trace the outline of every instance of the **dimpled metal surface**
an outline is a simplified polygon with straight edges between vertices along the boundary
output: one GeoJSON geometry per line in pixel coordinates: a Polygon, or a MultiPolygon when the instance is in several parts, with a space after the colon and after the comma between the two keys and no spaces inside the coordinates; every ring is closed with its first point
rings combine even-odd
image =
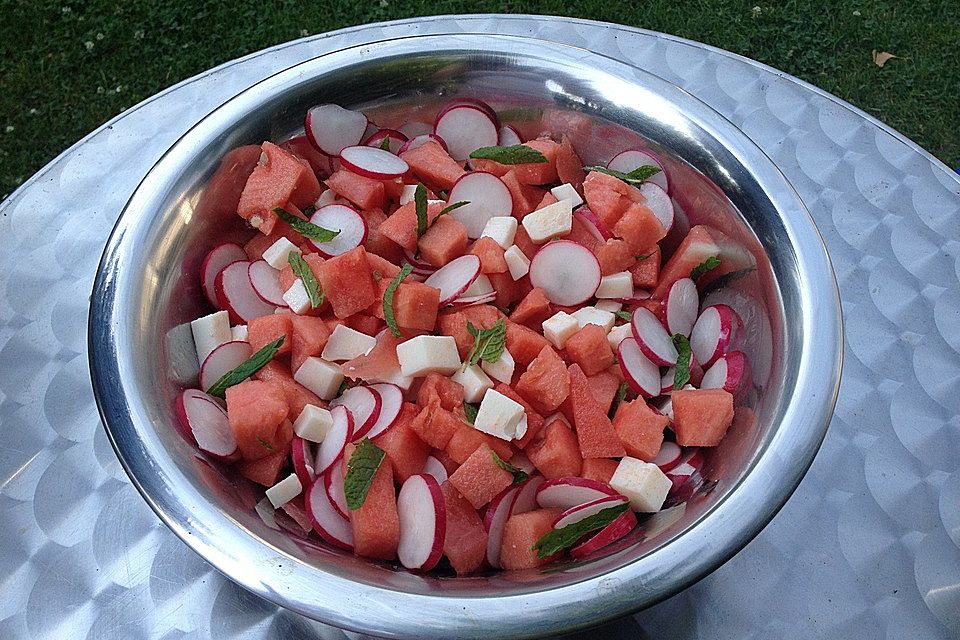
{"type": "Polygon", "coordinates": [[[846,367],[835,417],[815,463],[786,507],[740,554],[695,586],[631,618],[606,626],[606,637],[703,638],[949,638],[960,634],[960,427],[956,416],[960,374],[958,306],[960,183],[955,175],[910,143],[852,108],[798,81],[744,59],[700,45],[630,29],[570,20],[495,16],[430,19],[360,27],[284,45],[219,68],[184,83],[119,117],[58,158],[3,204],[0,213],[0,391],[0,418],[7,445],[0,454],[0,637],[173,638],[354,638],[253,597],[213,570],[160,523],[127,480],[100,426],[86,368],[86,308],[101,248],[130,192],[166,149],[195,121],[238,91],[291,64],[349,45],[415,33],[475,32],[526,35],[573,44],[635,64],[677,84],[721,112],[763,148],[791,180],[815,218],[833,258],[847,321],[846,367]]]}

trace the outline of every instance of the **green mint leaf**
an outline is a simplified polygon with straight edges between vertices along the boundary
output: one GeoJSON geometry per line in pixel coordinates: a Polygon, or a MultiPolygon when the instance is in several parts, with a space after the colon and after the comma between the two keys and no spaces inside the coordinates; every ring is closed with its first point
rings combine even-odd
{"type": "Polygon", "coordinates": [[[325,297],[316,278],[305,259],[298,252],[292,251],[288,254],[288,263],[294,273],[303,283],[308,295],[312,308],[316,308],[323,304],[325,297]]]}
{"type": "Polygon", "coordinates": [[[463,407],[465,415],[467,419],[471,425],[475,424],[475,421],[479,411],[478,407],[472,404],[468,403],[464,403],[463,407]]]}
{"type": "Polygon", "coordinates": [[[671,337],[678,353],[678,358],[675,366],[674,383],[673,387],[676,391],[681,389],[690,381],[690,373],[689,369],[691,358],[691,346],[688,338],[682,334],[677,333],[671,337]]]}
{"type": "Polygon", "coordinates": [[[465,366],[469,365],[478,364],[481,360],[490,363],[496,362],[501,356],[505,348],[506,330],[505,320],[501,318],[489,329],[476,329],[468,320],[466,329],[475,339],[472,347],[465,362],[465,366]]]}
{"type": "Polygon", "coordinates": [[[335,397],[341,396],[345,391],[351,387],[350,383],[345,379],[344,379],[339,386],[335,397]]]}
{"type": "Polygon", "coordinates": [[[501,164],[510,165],[533,163],[547,163],[548,161],[542,153],[531,147],[520,144],[521,145],[481,147],[470,154],[470,158],[492,160],[501,164]]]}
{"type": "Polygon", "coordinates": [[[271,451],[274,449],[273,445],[266,440],[262,436],[257,436],[257,440],[260,445],[264,448],[271,451]]]}
{"type": "Polygon", "coordinates": [[[381,140],[379,147],[381,150],[390,151],[390,144],[391,140],[389,135],[385,135],[381,140]]]}
{"type": "Polygon", "coordinates": [[[572,546],[582,537],[586,534],[603,528],[607,526],[628,509],[629,505],[624,503],[619,505],[602,510],[593,515],[559,529],[554,529],[543,536],[533,545],[533,549],[537,551],[537,558],[543,558],[551,556],[562,550],[572,546]]]}
{"type": "Polygon", "coordinates": [[[347,464],[347,469],[344,479],[344,491],[348,508],[352,511],[360,508],[364,503],[376,473],[384,458],[385,452],[374,444],[367,438],[363,438],[358,444],[347,464]]]}
{"type": "Polygon", "coordinates": [[[704,261],[693,268],[690,273],[690,279],[695,282],[706,273],[720,266],[721,260],[715,256],[711,256],[704,261]]]}
{"type": "Polygon", "coordinates": [[[291,214],[283,209],[278,207],[273,210],[277,216],[292,227],[296,231],[307,238],[319,242],[330,242],[339,234],[340,230],[329,230],[309,222],[291,214]]]}
{"type": "Polygon", "coordinates": [[[658,167],[648,165],[639,167],[627,173],[609,169],[601,166],[593,166],[585,166],[583,171],[588,172],[593,171],[613,176],[631,185],[638,186],[662,170],[658,167]]]}
{"type": "Polygon", "coordinates": [[[447,214],[453,211],[470,203],[469,201],[460,201],[449,205],[443,208],[434,219],[434,222],[442,216],[447,214]]]}
{"type": "Polygon", "coordinates": [[[632,314],[622,309],[615,312],[614,313],[616,317],[628,322],[632,321],[632,314]]]}
{"type": "Polygon", "coordinates": [[[654,255],[654,252],[653,252],[643,255],[639,255],[635,256],[635,260],[638,261],[642,261],[647,259],[654,255]]]}
{"type": "Polygon", "coordinates": [[[281,336],[266,345],[237,367],[227,372],[206,391],[210,395],[223,398],[228,387],[241,383],[260,370],[273,359],[285,340],[285,336],[281,336]]]}
{"type": "Polygon", "coordinates": [[[518,484],[524,481],[529,477],[527,473],[499,457],[497,453],[491,449],[491,455],[496,465],[509,472],[513,475],[513,484],[518,484]]]}
{"type": "Polygon", "coordinates": [[[417,219],[417,234],[418,238],[423,236],[428,227],[428,214],[427,193],[424,185],[421,183],[416,186],[414,197],[415,208],[417,219]]]}
{"type": "Polygon", "coordinates": [[[400,271],[388,286],[384,293],[383,302],[384,319],[392,335],[399,338],[402,335],[396,322],[393,304],[393,299],[396,291],[402,280],[412,272],[412,266],[405,262],[400,271]]]}
{"type": "Polygon", "coordinates": [[[615,415],[618,408],[625,398],[628,390],[628,386],[626,382],[621,382],[611,405],[610,411],[607,413],[611,418],[615,415]]]}

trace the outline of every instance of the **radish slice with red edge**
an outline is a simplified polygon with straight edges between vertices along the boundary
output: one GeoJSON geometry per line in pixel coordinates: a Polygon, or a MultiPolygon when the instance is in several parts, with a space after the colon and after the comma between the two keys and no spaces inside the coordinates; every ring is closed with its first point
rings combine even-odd
{"type": "Polygon", "coordinates": [[[661,378],[661,386],[660,393],[661,395],[669,393],[673,390],[674,384],[676,367],[669,367],[661,378]]]}
{"type": "Polygon", "coordinates": [[[484,110],[473,105],[464,105],[452,107],[440,113],[435,124],[434,133],[442,138],[446,142],[449,153],[454,160],[461,162],[467,159],[471,152],[479,148],[497,145],[498,137],[498,128],[495,120],[484,110]]]}
{"type": "Polygon", "coordinates": [[[665,191],[669,192],[669,181],[662,163],[657,155],[650,151],[633,149],[622,152],[616,156],[608,163],[607,168],[613,170],[625,173],[628,173],[643,166],[655,166],[662,170],[647,180],[659,186],[665,191]]]}
{"type": "Polygon", "coordinates": [[[656,316],[648,309],[644,307],[639,307],[633,312],[632,321],[632,332],[644,354],[650,361],[659,366],[671,366],[676,364],[678,355],[676,348],[670,335],[656,316]]]}
{"type": "Polygon", "coordinates": [[[612,234],[608,231],[599,218],[588,206],[581,206],[572,214],[580,220],[591,234],[600,242],[604,242],[612,237],[612,234]]]}
{"type": "Polygon", "coordinates": [[[331,407],[343,405],[350,410],[354,423],[354,431],[352,441],[358,441],[366,436],[378,420],[381,409],[381,397],[377,392],[366,386],[356,386],[348,389],[339,397],[330,402],[331,407]]]}
{"type": "Polygon", "coordinates": [[[439,485],[433,475],[419,474],[410,477],[403,484],[396,499],[400,533],[397,557],[405,568],[428,571],[434,568],[442,555],[446,529],[446,516],[445,501],[439,485]]]}
{"type": "Polygon", "coordinates": [[[447,143],[440,137],[433,133],[429,133],[412,137],[399,148],[398,155],[401,155],[406,152],[417,148],[431,141],[438,143],[447,152],[447,143]]]}
{"type": "Polygon", "coordinates": [[[578,477],[565,477],[546,481],[538,489],[536,493],[536,500],[541,508],[556,507],[567,509],[602,498],[613,496],[622,497],[606,483],[590,479],[578,477]]]}
{"type": "Polygon", "coordinates": [[[498,134],[498,146],[512,146],[522,144],[522,139],[518,131],[512,125],[505,125],[500,128],[498,134]]]}
{"type": "Polygon", "coordinates": [[[362,145],[345,147],[339,154],[340,163],[347,169],[359,175],[379,180],[393,179],[401,176],[409,171],[409,165],[401,158],[389,151],[374,147],[362,145]]]}
{"type": "Polygon", "coordinates": [[[359,144],[367,131],[368,121],[367,117],[360,112],[349,110],[335,104],[323,104],[311,108],[306,115],[304,125],[307,138],[319,151],[331,156],[336,156],[346,147],[359,144]]]}
{"type": "Polygon", "coordinates": [[[648,359],[641,349],[636,339],[628,337],[621,341],[617,349],[617,357],[621,371],[626,381],[633,391],[646,398],[655,397],[661,394],[662,382],[658,367],[648,359]]]}
{"type": "Polygon", "coordinates": [[[488,504],[483,521],[483,525],[488,535],[486,551],[487,562],[493,567],[500,568],[500,555],[505,524],[512,512],[513,505],[520,490],[519,486],[510,486],[505,489],[488,504]]]}
{"type": "Polygon", "coordinates": [[[732,351],[718,358],[714,363],[704,374],[700,386],[701,390],[714,388],[723,389],[734,394],[739,390],[747,369],[745,353],[738,351],[732,351]]]}
{"type": "Polygon", "coordinates": [[[448,473],[446,469],[438,459],[431,455],[427,457],[424,467],[424,473],[432,476],[441,484],[448,479],[448,473]]]}
{"type": "Polygon", "coordinates": [[[326,492],[331,503],[339,514],[349,520],[349,508],[346,502],[344,483],[344,470],[342,464],[335,464],[322,476],[326,492]]]}
{"type": "Polygon", "coordinates": [[[302,486],[308,486],[312,485],[317,476],[314,470],[314,450],[313,443],[298,436],[294,435],[291,445],[291,456],[294,470],[302,486]]]}
{"type": "Polygon", "coordinates": [[[314,470],[316,475],[322,474],[341,458],[347,443],[352,440],[354,425],[353,417],[348,408],[342,405],[331,407],[330,412],[333,420],[331,428],[317,448],[314,470]]]}
{"type": "Polygon", "coordinates": [[[419,259],[415,253],[405,248],[403,250],[406,259],[416,271],[423,271],[431,273],[435,272],[438,268],[430,264],[419,259]]]}
{"type": "Polygon", "coordinates": [[[225,411],[211,396],[199,390],[189,389],[181,393],[177,402],[177,412],[184,429],[201,451],[215,459],[228,462],[236,460],[238,448],[236,440],[225,411]]]}
{"type": "Polygon", "coordinates": [[[673,202],[665,190],[659,185],[652,181],[647,181],[641,184],[640,189],[641,194],[645,197],[645,204],[658,219],[667,233],[669,233],[673,226],[675,217],[675,210],[673,202]]]}
{"type": "Polygon", "coordinates": [[[682,449],[675,442],[665,441],[661,446],[660,450],[651,462],[656,465],[665,473],[677,466],[680,462],[682,453],[682,449]]]}
{"type": "Polygon", "coordinates": [[[484,296],[495,292],[489,277],[485,274],[481,273],[470,286],[460,297],[466,298],[478,296],[484,296]]]}
{"type": "Polygon", "coordinates": [[[440,305],[448,304],[464,293],[477,278],[480,274],[481,263],[479,257],[469,254],[457,258],[443,266],[427,278],[424,283],[440,291],[440,305]]]}
{"type": "Polygon", "coordinates": [[[442,108],[438,113],[437,119],[454,108],[463,107],[471,107],[483,111],[495,124],[499,129],[500,125],[499,118],[495,110],[485,101],[473,98],[458,98],[453,100],[442,108]]]}
{"type": "Polygon", "coordinates": [[[318,209],[311,215],[310,222],[325,229],[339,232],[330,242],[319,242],[309,239],[310,244],[325,257],[334,257],[347,252],[363,244],[368,232],[366,222],[361,214],[353,207],[342,204],[329,204],[318,209]]]}
{"type": "Polygon", "coordinates": [[[253,355],[250,344],[245,341],[229,341],[218,346],[208,354],[201,365],[199,379],[201,389],[208,389],[216,383],[223,375],[239,366],[253,355]]]}
{"type": "Polygon", "coordinates": [[[270,304],[280,307],[287,306],[283,298],[284,291],[281,287],[280,280],[280,273],[264,260],[258,260],[251,263],[248,268],[248,276],[253,289],[261,299],[270,304]]]}
{"type": "Polygon", "coordinates": [[[425,122],[417,121],[409,121],[400,126],[397,131],[409,139],[419,136],[433,133],[433,125],[425,122]]]}
{"type": "Polygon", "coordinates": [[[618,506],[627,503],[626,498],[619,496],[606,496],[580,505],[574,506],[567,509],[558,515],[553,524],[554,529],[559,529],[579,522],[584,519],[597,514],[605,509],[618,506]]]}
{"type": "Polygon", "coordinates": [[[379,396],[381,402],[377,418],[366,434],[368,438],[372,439],[390,429],[395,423],[402,410],[403,400],[403,392],[398,386],[388,383],[379,383],[368,386],[370,390],[379,396]]]}
{"type": "Polygon", "coordinates": [[[631,297],[627,298],[614,298],[615,301],[625,305],[634,305],[650,298],[651,294],[647,290],[634,289],[631,297]]]}
{"type": "Polygon", "coordinates": [[[447,203],[468,202],[468,204],[452,211],[448,215],[466,226],[468,238],[475,239],[480,237],[488,221],[494,217],[510,216],[513,208],[513,200],[509,189],[501,179],[490,173],[482,171],[472,171],[461,176],[450,190],[447,203]]]}
{"type": "Polygon", "coordinates": [[[453,301],[451,304],[454,308],[461,308],[494,302],[496,299],[496,291],[476,296],[466,297],[462,296],[453,301]]]}
{"type": "Polygon", "coordinates": [[[570,549],[571,556],[576,559],[582,559],[586,558],[628,535],[637,526],[637,518],[633,511],[629,509],[621,514],[608,525],[584,541],[570,549]]]}
{"type": "Polygon", "coordinates": [[[528,512],[538,508],[537,497],[537,493],[541,485],[546,481],[545,478],[539,475],[533,475],[522,483],[517,485],[520,489],[511,509],[511,515],[528,512]]]}
{"type": "Polygon", "coordinates": [[[248,270],[250,262],[246,261],[238,261],[229,265],[218,274],[215,280],[215,290],[221,308],[227,310],[232,324],[241,324],[258,317],[272,315],[278,307],[264,301],[254,289],[249,279],[248,270]]]}
{"type": "Polygon", "coordinates": [[[733,340],[740,320],[735,311],[727,305],[723,304],[710,306],[703,310],[696,322],[690,336],[691,349],[704,368],[710,367],[719,357],[725,353],[733,340]]]}
{"type": "Polygon", "coordinates": [[[350,521],[338,512],[331,501],[325,489],[322,479],[318,478],[308,489],[305,498],[306,509],[311,525],[321,538],[330,544],[343,549],[352,551],[354,546],[353,530],[350,521]]]}
{"type": "Polygon", "coordinates": [[[689,278],[681,278],[672,284],[666,294],[663,306],[666,326],[671,335],[680,334],[689,337],[698,316],[699,308],[699,295],[695,282],[689,278]]]}
{"type": "Polygon", "coordinates": [[[364,141],[364,145],[372,147],[380,148],[383,143],[384,137],[389,139],[388,151],[397,155],[401,146],[409,139],[408,136],[399,131],[391,129],[380,129],[364,141]]]}
{"type": "Polygon", "coordinates": [[[529,277],[532,285],[543,289],[548,299],[555,304],[565,306],[572,306],[584,303],[593,296],[599,286],[601,278],[601,270],[598,260],[590,250],[577,243],[567,240],[559,240],[548,243],[539,249],[531,261],[529,269],[529,277]]]}
{"type": "Polygon", "coordinates": [[[201,266],[201,282],[204,293],[210,303],[219,308],[215,287],[215,280],[218,274],[227,266],[235,262],[247,260],[247,256],[242,247],[233,243],[226,243],[216,247],[207,254],[201,266]]]}
{"type": "MultiPolygon", "coordinates": [[[[510,464],[530,475],[536,473],[536,467],[522,451],[518,451],[514,456],[510,458],[510,464]]],[[[543,424],[548,424],[551,422],[545,421],[543,424]]]]}

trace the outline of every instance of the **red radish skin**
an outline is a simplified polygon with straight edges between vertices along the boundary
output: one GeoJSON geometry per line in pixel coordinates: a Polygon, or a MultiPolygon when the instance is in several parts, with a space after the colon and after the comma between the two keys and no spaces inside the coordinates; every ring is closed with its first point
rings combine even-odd
{"type": "Polygon", "coordinates": [[[207,254],[201,266],[201,282],[204,293],[210,303],[219,308],[215,287],[215,280],[218,274],[227,266],[235,262],[247,260],[247,256],[242,247],[233,243],[226,243],[216,247],[207,254]]]}
{"type": "Polygon", "coordinates": [[[529,478],[518,486],[520,490],[518,493],[511,509],[511,515],[528,512],[538,508],[537,499],[537,492],[542,484],[546,481],[541,475],[534,475],[529,478]]]}
{"type": "Polygon", "coordinates": [[[570,553],[574,559],[584,559],[603,549],[613,543],[625,537],[636,527],[637,521],[636,516],[632,510],[628,509],[621,514],[611,523],[583,542],[571,548],[570,553]]]}
{"type": "Polygon", "coordinates": [[[422,271],[431,273],[435,272],[438,268],[430,264],[419,259],[415,253],[405,248],[403,250],[406,259],[414,269],[414,271],[422,271]]]}
{"type": "Polygon", "coordinates": [[[433,476],[440,485],[448,479],[448,473],[445,467],[438,459],[433,456],[428,456],[424,466],[424,473],[433,476]]]}
{"type": "Polygon", "coordinates": [[[626,503],[626,499],[619,496],[606,496],[577,506],[571,507],[559,514],[553,525],[556,530],[579,522],[584,519],[594,515],[605,509],[618,506],[626,503]]]}
{"type": "Polygon", "coordinates": [[[343,149],[339,155],[340,163],[347,169],[363,176],[380,180],[385,180],[400,177],[409,171],[409,167],[406,161],[389,151],[375,147],[363,145],[355,145],[343,149]]]}
{"type": "Polygon", "coordinates": [[[626,381],[633,391],[646,398],[658,396],[661,392],[662,382],[658,367],[646,357],[635,338],[624,338],[617,347],[617,360],[626,381]]]}
{"type": "Polygon", "coordinates": [[[313,444],[309,441],[294,435],[291,445],[291,456],[294,470],[302,486],[311,486],[316,478],[316,474],[314,470],[314,457],[313,444]]]}
{"type": "Polygon", "coordinates": [[[366,437],[372,439],[390,429],[396,422],[401,412],[403,403],[403,392],[398,386],[388,383],[379,383],[368,386],[370,390],[380,398],[380,407],[377,418],[366,434],[366,437]]]}
{"type": "Polygon", "coordinates": [[[632,332],[640,348],[650,361],[659,366],[671,366],[676,364],[678,354],[671,337],[658,318],[648,309],[644,307],[639,307],[633,312],[632,321],[632,332]]]}
{"type": "Polygon", "coordinates": [[[724,304],[706,307],[700,315],[691,333],[690,340],[691,348],[698,361],[705,369],[711,367],[714,362],[727,351],[735,337],[737,326],[740,322],[739,317],[732,308],[724,304]]]}
{"type": "Polygon", "coordinates": [[[656,166],[662,170],[647,180],[662,188],[664,191],[669,192],[669,180],[663,164],[656,154],[647,150],[637,150],[635,149],[622,152],[616,156],[608,163],[607,168],[625,173],[628,173],[642,166],[656,166]]]}
{"type": "Polygon", "coordinates": [[[346,147],[359,144],[367,130],[368,120],[364,114],[346,109],[334,104],[323,104],[311,108],[306,115],[304,125],[307,138],[318,151],[330,156],[336,156],[346,147]]]}
{"type": "Polygon", "coordinates": [[[499,118],[495,110],[485,101],[473,98],[457,98],[446,105],[438,113],[437,118],[454,108],[467,106],[478,109],[484,112],[495,124],[499,130],[500,125],[499,118]]]}
{"type": "Polygon", "coordinates": [[[349,509],[347,505],[344,487],[344,465],[340,464],[335,464],[323,475],[324,487],[327,493],[331,503],[338,513],[349,520],[349,509]]]}
{"type": "Polygon", "coordinates": [[[483,304],[488,304],[494,302],[496,299],[496,291],[476,296],[466,297],[461,296],[452,302],[451,305],[455,308],[461,308],[483,304]]]}
{"type": "Polygon", "coordinates": [[[280,283],[280,272],[262,259],[251,263],[248,268],[248,277],[255,292],[266,303],[279,307],[287,307],[286,303],[283,298],[284,291],[280,283]]]}
{"type": "Polygon", "coordinates": [[[522,139],[518,131],[512,125],[505,125],[500,128],[498,134],[498,146],[512,146],[522,144],[522,139]]]}
{"type": "Polygon", "coordinates": [[[339,397],[330,402],[331,407],[343,406],[349,409],[354,423],[352,441],[357,441],[367,436],[378,420],[381,410],[382,401],[380,395],[369,387],[357,386],[348,389],[339,397]]]}
{"type": "Polygon", "coordinates": [[[665,441],[662,445],[660,450],[655,458],[651,462],[656,465],[665,473],[669,471],[675,467],[681,462],[682,450],[675,442],[665,441]]]}
{"type": "Polygon", "coordinates": [[[574,215],[578,216],[588,229],[600,242],[604,242],[613,236],[595,213],[587,207],[584,206],[577,209],[574,215]]]}
{"type": "Polygon", "coordinates": [[[342,456],[347,443],[352,441],[354,420],[348,408],[341,405],[332,407],[330,411],[333,419],[332,427],[318,447],[315,462],[314,470],[317,475],[324,473],[342,456]]]}
{"type": "Polygon", "coordinates": [[[349,551],[353,550],[354,544],[353,533],[350,521],[339,513],[329,498],[322,480],[318,478],[309,488],[306,493],[305,502],[307,512],[311,525],[321,538],[332,545],[349,551]]]}
{"type": "Polygon", "coordinates": [[[459,162],[466,160],[470,153],[479,148],[497,145],[498,137],[498,129],[494,118],[484,110],[473,105],[464,104],[447,109],[439,115],[435,124],[434,133],[442,138],[446,142],[449,155],[459,162]]]}
{"type": "Polygon", "coordinates": [[[452,211],[448,214],[466,227],[469,239],[479,238],[488,220],[493,217],[510,216],[513,205],[512,196],[507,186],[496,176],[488,172],[474,171],[463,175],[451,188],[448,198],[448,205],[462,201],[470,203],[452,211]]]}
{"type": "Polygon", "coordinates": [[[403,133],[399,131],[391,129],[380,129],[365,140],[363,144],[372,147],[380,148],[384,138],[389,138],[389,151],[394,154],[398,154],[400,149],[404,143],[408,141],[409,137],[403,133]]]}
{"type": "Polygon", "coordinates": [[[555,304],[565,306],[572,306],[584,303],[592,297],[600,284],[601,272],[599,262],[590,250],[577,243],[567,240],[557,240],[549,243],[540,248],[531,261],[529,269],[530,282],[535,287],[543,289],[548,299],[555,304]]]}
{"type": "Polygon", "coordinates": [[[663,304],[664,318],[669,334],[673,335],[680,334],[689,337],[698,317],[699,305],[699,294],[695,283],[689,277],[678,280],[669,288],[663,304]]]}
{"type": "Polygon", "coordinates": [[[740,351],[733,351],[719,357],[716,361],[704,374],[700,387],[701,389],[718,388],[723,389],[731,393],[736,394],[745,378],[745,374],[748,368],[745,354],[740,351]]]}
{"type": "Polygon", "coordinates": [[[540,507],[558,507],[562,509],[567,509],[606,497],[622,497],[607,484],[595,480],[578,477],[565,477],[546,481],[537,490],[536,499],[540,507]]]}
{"type": "Polygon", "coordinates": [[[368,229],[364,217],[354,208],[344,204],[336,203],[324,206],[316,210],[310,217],[310,222],[322,228],[340,232],[331,241],[323,243],[309,240],[310,244],[320,253],[327,258],[343,254],[363,244],[367,238],[368,229]]]}
{"type": "Polygon", "coordinates": [[[446,143],[442,138],[432,133],[428,133],[426,134],[419,134],[410,138],[409,140],[402,145],[398,151],[398,155],[401,155],[406,152],[417,148],[430,141],[438,142],[444,151],[448,151],[446,143]]]}
{"type": "Polygon", "coordinates": [[[444,498],[439,485],[433,476],[425,474],[418,474],[407,479],[401,488],[397,500],[397,507],[400,524],[400,537],[397,555],[402,565],[409,569],[428,571],[434,568],[441,558],[446,531],[446,518],[444,498]]]}
{"type": "Polygon", "coordinates": [[[238,450],[236,441],[225,411],[212,397],[198,390],[188,389],[178,397],[177,410],[181,422],[194,444],[207,455],[220,461],[231,462],[237,459],[238,450]]]}
{"type": "Polygon", "coordinates": [[[448,304],[460,296],[470,287],[480,274],[481,263],[479,257],[469,254],[457,258],[448,263],[428,277],[424,282],[428,286],[434,287],[440,291],[440,305],[448,304]]]}
{"type": "Polygon", "coordinates": [[[483,524],[488,534],[488,541],[486,555],[487,561],[492,567],[500,568],[500,555],[504,526],[512,511],[513,506],[520,489],[518,485],[508,487],[490,502],[485,513],[483,524]]]}
{"type": "Polygon", "coordinates": [[[220,272],[215,279],[215,291],[221,308],[227,310],[232,324],[241,324],[258,317],[273,314],[277,306],[265,302],[256,292],[250,282],[248,271],[250,261],[238,261],[229,265],[220,272]]]}
{"type": "Polygon", "coordinates": [[[673,202],[665,190],[659,185],[652,181],[646,181],[640,187],[640,191],[646,200],[645,204],[658,219],[666,232],[669,233],[673,226],[675,218],[675,210],[673,202]]]}
{"type": "Polygon", "coordinates": [[[252,355],[250,343],[243,341],[231,341],[220,345],[210,352],[204,360],[200,368],[200,385],[202,389],[208,389],[214,384],[225,374],[240,365],[252,355]]]}

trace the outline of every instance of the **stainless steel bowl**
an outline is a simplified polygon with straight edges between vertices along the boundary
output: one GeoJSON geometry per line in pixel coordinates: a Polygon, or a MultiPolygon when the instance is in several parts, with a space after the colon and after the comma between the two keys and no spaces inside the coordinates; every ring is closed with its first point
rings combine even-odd
{"type": "Polygon", "coordinates": [[[201,121],[167,152],[132,195],[108,242],[96,280],[89,317],[91,370],[102,419],[123,466],[148,503],[181,539],[227,576],[256,594],[312,618],[341,627],[384,636],[436,637],[535,636],[599,623],[655,603],[696,581],[735,554],[769,521],[797,486],[824,436],[835,402],[841,366],[841,315],[834,275],[816,228],[796,193],[769,159],[746,136],[703,103],[652,74],[581,49],[522,37],[453,34],[402,38],[337,51],[289,68],[240,93],[201,121]],[[412,110],[428,114],[437,104],[459,95],[484,97],[532,134],[539,127],[570,131],[586,162],[608,159],[614,152],[642,143],[666,157],[690,219],[719,225],[757,261],[757,272],[730,285],[734,296],[747,300],[746,319],[759,372],[729,437],[712,455],[705,472],[713,489],[650,521],[619,550],[592,562],[464,578],[425,576],[361,559],[269,529],[253,512],[254,492],[228,472],[208,462],[174,432],[172,404],[180,385],[190,384],[196,365],[186,323],[204,308],[196,277],[200,258],[216,238],[240,228],[231,208],[242,185],[236,163],[220,161],[231,149],[293,134],[312,103],[333,102],[362,109],[388,125],[412,110]]]}

